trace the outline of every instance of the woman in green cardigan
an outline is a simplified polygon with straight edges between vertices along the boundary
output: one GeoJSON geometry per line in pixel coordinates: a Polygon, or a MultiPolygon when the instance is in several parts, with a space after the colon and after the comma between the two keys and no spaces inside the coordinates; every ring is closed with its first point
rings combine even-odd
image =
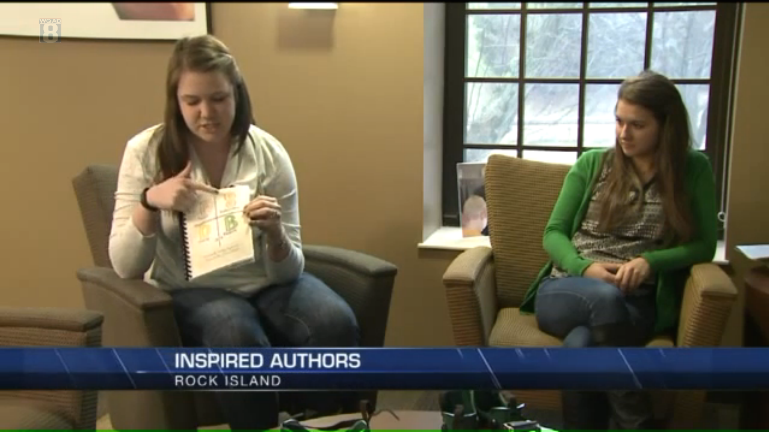
{"type": "MultiPolygon", "coordinates": [[[[616,106],[616,143],[614,148],[585,152],[567,175],[544,233],[543,244],[551,259],[529,291],[521,308],[523,312],[535,312],[540,330],[562,339],[564,347],[619,346],[644,346],[656,333],[673,331],[677,323],[680,298],[686,276],[692,264],[711,261],[715,253],[717,237],[717,214],[714,177],[710,163],[706,156],[692,148],[688,113],[681,96],[674,84],[662,75],[648,71],[622,82],[616,106]]],[[[648,393],[637,391],[585,392],[563,391],[564,429],[606,429],[612,416],[618,427],[625,429],[653,429],[651,402],[648,393]]]]}

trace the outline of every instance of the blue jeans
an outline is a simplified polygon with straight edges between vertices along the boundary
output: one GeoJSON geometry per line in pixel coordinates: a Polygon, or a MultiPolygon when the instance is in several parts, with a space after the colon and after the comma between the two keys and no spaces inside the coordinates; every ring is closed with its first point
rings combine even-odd
{"type": "MultiPolygon", "coordinates": [[[[539,285],[536,300],[536,316],[540,330],[563,340],[563,347],[582,348],[597,346],[612,346],[619,347],[644,346],[653,335],[656,316],[655,300],[654,295],[626,295],[615,285],[596,279],[581,277],[547,278],[539,285]]],[[[622,390],[603,393],[563,391],[564,423],[565,429],[607,429],[610,415],[620,429],[652,429],[653,420],[651,400],[647,392],[622,390]]]]}
{"type": "MultiPolygon", "coordinates": [[[[355,315],[347,303],[322,281],[305,272],[300,278],[290,284],[271,286],[248,298],[224,290],[203,288],[176,290],[171,292],[175,316],[183,345],[189,347],[353,347],[359,345],[359,329],[355,315]]],[[[277,392],[215,392],[219,407],[232,430],[264,430],[278,425],[279,404],[277,392]]],[[[314,393],[307,397],[329,402],[329,395],[314,393]]]]}

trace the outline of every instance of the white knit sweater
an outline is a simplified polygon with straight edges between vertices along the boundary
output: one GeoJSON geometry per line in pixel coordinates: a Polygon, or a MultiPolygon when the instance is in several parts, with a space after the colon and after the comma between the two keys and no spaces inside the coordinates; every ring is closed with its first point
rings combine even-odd
{"type": "MultiPolygon", "coordinates": [[[[141,132],[128,141],[120,167],[109,247],[109,254],[115,271],[123,278],[142,278],[162,289],[173,289],[203,287],[221,288],[249,295],[269,285],[288,282],[298,277],[304,269],[304,258],[301,248],[301,240],[297,185],[294,170],[288,154],[280,142],[268,133],[252,125],[249,132],[250,137],[240,151],[236,152],[234,147],[222,178],[221,186],[249,185],[253,198],[260,194],[275,197],[281,206],[282,223],[292,246],[290,253],[284,260],[276,263],[271,260],[265,250],[266,243],[258,229],[254,230],[255,262],[238,267],[221,270],[188,282],[185,276],[181,234],[177,219],[171,212],[162,212],[160,229],[150,236],[144,236],[136,227],[132,219],[133,207],[140,204],[140,195],[143,189],[150,186],[155,173],[157,140],[152,139],[153,133],[160,125],[156,125],[141,132]]],[[[201,183],[210,184],[192,147],[190,147],[192,163],[192,179],[201,183]]]]}

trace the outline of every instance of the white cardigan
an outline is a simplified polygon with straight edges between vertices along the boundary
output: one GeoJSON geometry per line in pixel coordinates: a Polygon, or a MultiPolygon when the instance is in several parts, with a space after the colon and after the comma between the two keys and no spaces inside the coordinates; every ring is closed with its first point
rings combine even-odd
{"type": "MultiPolygon", "coordinates": [[[[140,204],[140,195],[144,188],[151,186],[157,168],[156,157],[157,140],[151,139],[159,124],[138,133],[128,141],[120,167],[109,247],[109,256],[118,275],[124,278],[142,278],[164,290],[201,287],[219,288],[249,295],[269,285],[290,282],[304,271],[304,257],[302,251],[296,178],[290,158],[282,144],[268,133],[252,125],[249,132],[251,139],[247,139],[240,152],[235,152],[235,144],[222,177],[222,186],[249,185],[253,200],[258,194],[276,197],[281,207],[282,223],[292,246],[289,255],[277,264],[269,259],[265,249],[266,243],[258,229],[254,230],[255,262],[215,272],[188,282],[185,277],[181,235],[177,218],[170,212],[162,212],[160,228],[153,235],[145,236],[137,229],[132,219],[133,207],[140,204]]],[[[192,179],[200,183],[210,184],[192,147],[190,147],[192,163],[192,179]]]]}

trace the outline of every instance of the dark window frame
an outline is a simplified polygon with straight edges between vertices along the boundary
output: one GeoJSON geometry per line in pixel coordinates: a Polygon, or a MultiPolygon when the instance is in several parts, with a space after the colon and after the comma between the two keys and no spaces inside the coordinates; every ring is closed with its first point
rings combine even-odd
{"type": "MultiPolygon", "coordinates": [[[[522,9],[467,9],[467,3],[446,3],[445,26],[443,161],[443,226],[459,226],[459,209],[456,165],[464,160],[464,149],[516,150],[519,158],[524,150],[571,151],[577,150],[577,157],[590,148],[583,147],[583,142],[585,84],[619,84],[622,79],[585,79],[587,24],[591,12],[598,11],[602,13],[647,12],[647,23],[644,68],[649,67],[652,38],[648,36],[652,29],[654,12],[713,10],[714,6],[657,6],[652,1],[636,8],[627,7],[591,9],[586,1],[581,8],[559,9],[536,9],[536,13],[566,13],[582,15],[582,35],[580,77],[572,79],[556,79],[526,78],[522,72],[515,78],[465,78],[466,39],[468,15],[477,14],[521,14],[520,45],[520,71],[524,71],[525,59],[526,15],[530,13],[522,4],[522,9]],[[525,114],[518,116],[518,138],[515,145],[493,145],[465,143],[465,87],[466,82],[555,83],[579,84],[578,133],[577,147],[528,146],[522,144],[523,125],[525,114]]],[[[704,151],[711,160],[716,180],[720,220],[724,220],[728,172],[728,157],[731,134],[732,107],[737,55],[741,3],[715,3],[716,16],[714,32],[713,55],[710,79],[672,79],[678,84],[710,84],[706,147],[704,151]]],[[[523,97],[519,95],[518,112],[523,113],[523,97]]],[[[719,232],[719,238],[723,239],[723,222],[719,232]]]]}

